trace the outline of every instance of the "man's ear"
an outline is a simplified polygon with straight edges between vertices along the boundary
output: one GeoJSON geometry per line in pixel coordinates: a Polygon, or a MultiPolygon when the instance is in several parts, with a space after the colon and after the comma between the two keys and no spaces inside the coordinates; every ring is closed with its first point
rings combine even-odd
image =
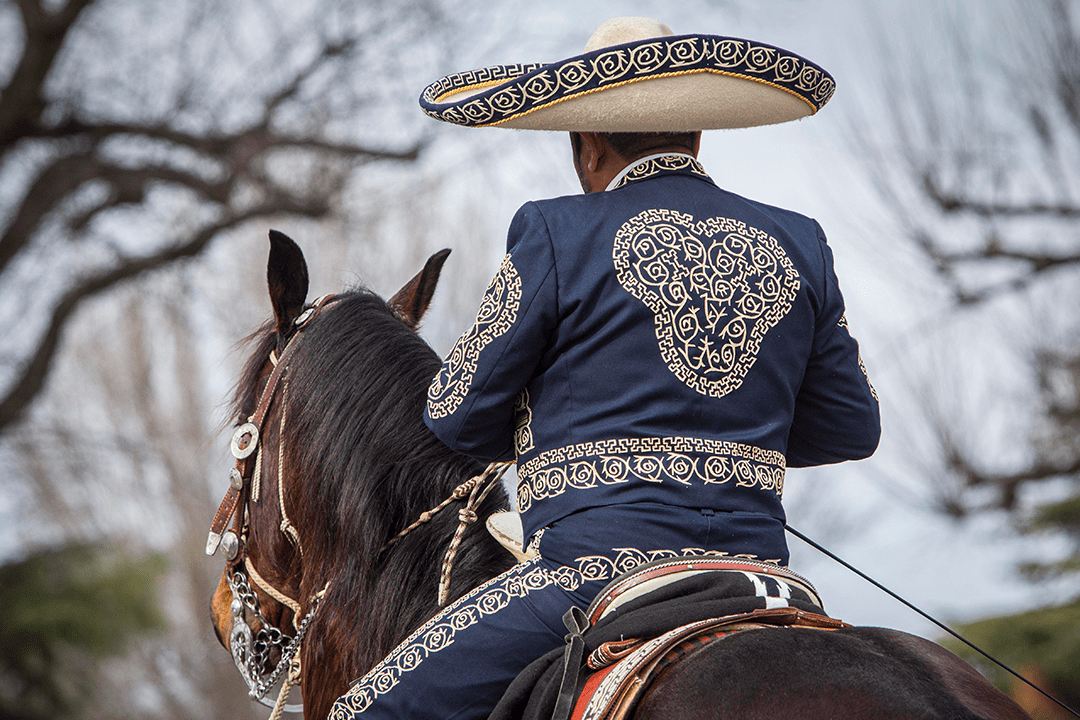
{"type": "Polygon", "coordinates": [[[572,132],[570,135],[575,169],[584,192],[588,193],[603,187],[597,187],[599,182],[598,178],[599,172],[605,161],[609,159],[610,148],[598,133],[588,132],[572,132]]]}
{"type": "Polygon", "coordinates": [[[589,172],[596,173],[600,168],[605,159],[609,149],[606,143],[601,141],[599,134],[592,132],[582,132],[578,134],[581,136],[582,167],[589,172]]]}

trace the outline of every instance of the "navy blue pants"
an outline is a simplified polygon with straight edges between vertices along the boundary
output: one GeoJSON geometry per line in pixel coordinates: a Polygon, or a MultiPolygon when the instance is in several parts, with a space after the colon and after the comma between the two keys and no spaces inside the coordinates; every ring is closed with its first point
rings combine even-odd
{"type": "Polygon", "coordinates": [[[333,720],[351,719],[363,713],[362,720],[431,718],[441,720],[485,719],[515,676],[535,658],[565,643],[562,617],[572,604],[584,608],[612,579],[646,561],[681,555],[740,555],[788,563],[782,522],[757,515],[679,508],[651,502],[591,509],[563,518],[531,539],[540,556],[505,572],[451,604],[417,630],[336,702],[329,717],[333,720]]]}

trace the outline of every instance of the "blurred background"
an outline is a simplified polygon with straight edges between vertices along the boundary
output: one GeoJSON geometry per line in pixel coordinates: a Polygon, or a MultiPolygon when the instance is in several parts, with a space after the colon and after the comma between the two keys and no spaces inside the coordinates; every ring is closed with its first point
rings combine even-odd
{"type": "MultiPolygon", "coordinates": [[[[447,73],[495,64],[555,60],[579,53],[598,23],[615,14],[659,17],[676,31],[751,37],[805,55],[835,75],[838,92],[818,116],[784,126],[706,133],[700,158],[715,181],[729,190],[816,217],[830,237],[853,331],[882,402],[884,435],[877,455],[863,462],[788,473],[785,498],[789,523],[1080,707],[1080,3],[1075,0],[809,0],[627,0],[620,2],[425,0],[1,0],[0,7],[0,502],[0,718],[264,718],[213,635],[206,608],[222,562],[203,554],[206,531],[230,471],[226,403],[241,360],[236,344],[270,315],[264,280],[268,228],[283,230],[303,246],[311,268],[311,297],[361,282],[388,296],[441,247],[454,248],[423,332],[441,354],[465,330],[501,257],[509,218],[525,200],[578,192],[565,134],[447,128],[422,115],[415,100],[426,84],[447,73]]],[[[793,567],[816,583],[831,614],[852,623],[891,626],[940,640],[936,627],[792,537],[793,567]]],[[[1009,678],[974,659],[1003,688],[1009,678]]]]}

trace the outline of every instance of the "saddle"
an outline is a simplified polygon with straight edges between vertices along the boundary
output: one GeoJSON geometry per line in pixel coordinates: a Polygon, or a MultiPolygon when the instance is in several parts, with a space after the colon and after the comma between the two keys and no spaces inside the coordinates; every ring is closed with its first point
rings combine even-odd
{"type": "MultiPolygon", "coordinates": [[[[766,627],[805,627],[829,630],[847,626],[842,621],[786,604],[786,598],[777,596],[772,603],[766,594],[766,607],[687,623],[650,639],[630,639],[602,643],[588,657],[585,663],[586,673],[571,714],[569,710],[571,694],[566,687],[561,688],[553,719],[562,720],[569,716],[576,720],[622,720],[628,717],[654,677],[689,653],[735,632],[766,627]]],[[[752,579],[766,577],[802,590],[820,609],[821,603],[811,583],[785,568],[759,562],[725,558],[693,557],[658,561],[640,566],[613,581],[580,616],[570,611],[564,619],[571,632],[568,647],[574,644],[574,635],[582,619],[592,626],[638,598],[648,601],[649,594],[691,577],[703,576],[703,580],[715,579],[713,573],[743,573],[752,579]]],[[[571,660],[572,652],[568,650],[566,659],[571,660]]],[[[569,677],[564,671],[564,683],[569,677]]]]}
{"type": "Polygon", "coordinates": [[[563,618],[569,632],[565,648],[551,652],[529,667],[512,685],[490,718],[534,720],[623,720],[630,716],[652,680],[668,667],[705,646],[739,631],[768,627],[798,627],[832,630],[849,625],[825,615],[815,589],[807,580],[781,566],[756,561],[724,557],[696,556],[661,560],[643,564],[610,582],[587,609],[572,608],[563,618]]]}

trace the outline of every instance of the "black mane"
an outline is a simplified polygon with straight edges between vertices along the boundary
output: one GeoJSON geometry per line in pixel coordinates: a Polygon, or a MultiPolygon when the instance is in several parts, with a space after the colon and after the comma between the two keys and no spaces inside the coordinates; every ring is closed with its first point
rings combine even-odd
{"type": "MultiPolygon", "coordinates": [[[[456,486],[484,470],[482,465],[447,448],[428,430],[422,419],[428,384],[442,363],[432,348],[394,314],[381,298],[362,287],[342,294],[302,331],[290,356],[282,384],[287,386],[287,420],[284,440],[290,467],[297,468],[301,486],[298,505],[304,509],[291,518],[303,540],[305,573],[301,593],[308,595],[333,580],[313,636],[346,635],[332,641],[354,646],[347,655],[353,676],[359,676],[437,611],[436,594],[443,555],[458,522],[456,503],[429,523],[387,548],[392,537],[451,494],[456,486]]],[[[481,528],[482,520],[467,531],[452,575],[451,598],[456,598],[512,564],[512,558],[481,528]]],[[[235,398],[242,417],[255,406],[257,380],[277,337],[270,324],[255,336],[256,351],[245,371],[235,398]]],[[[480,519],[506,506],[505,494],[496,490],[481,507],[480,519]]]]}

